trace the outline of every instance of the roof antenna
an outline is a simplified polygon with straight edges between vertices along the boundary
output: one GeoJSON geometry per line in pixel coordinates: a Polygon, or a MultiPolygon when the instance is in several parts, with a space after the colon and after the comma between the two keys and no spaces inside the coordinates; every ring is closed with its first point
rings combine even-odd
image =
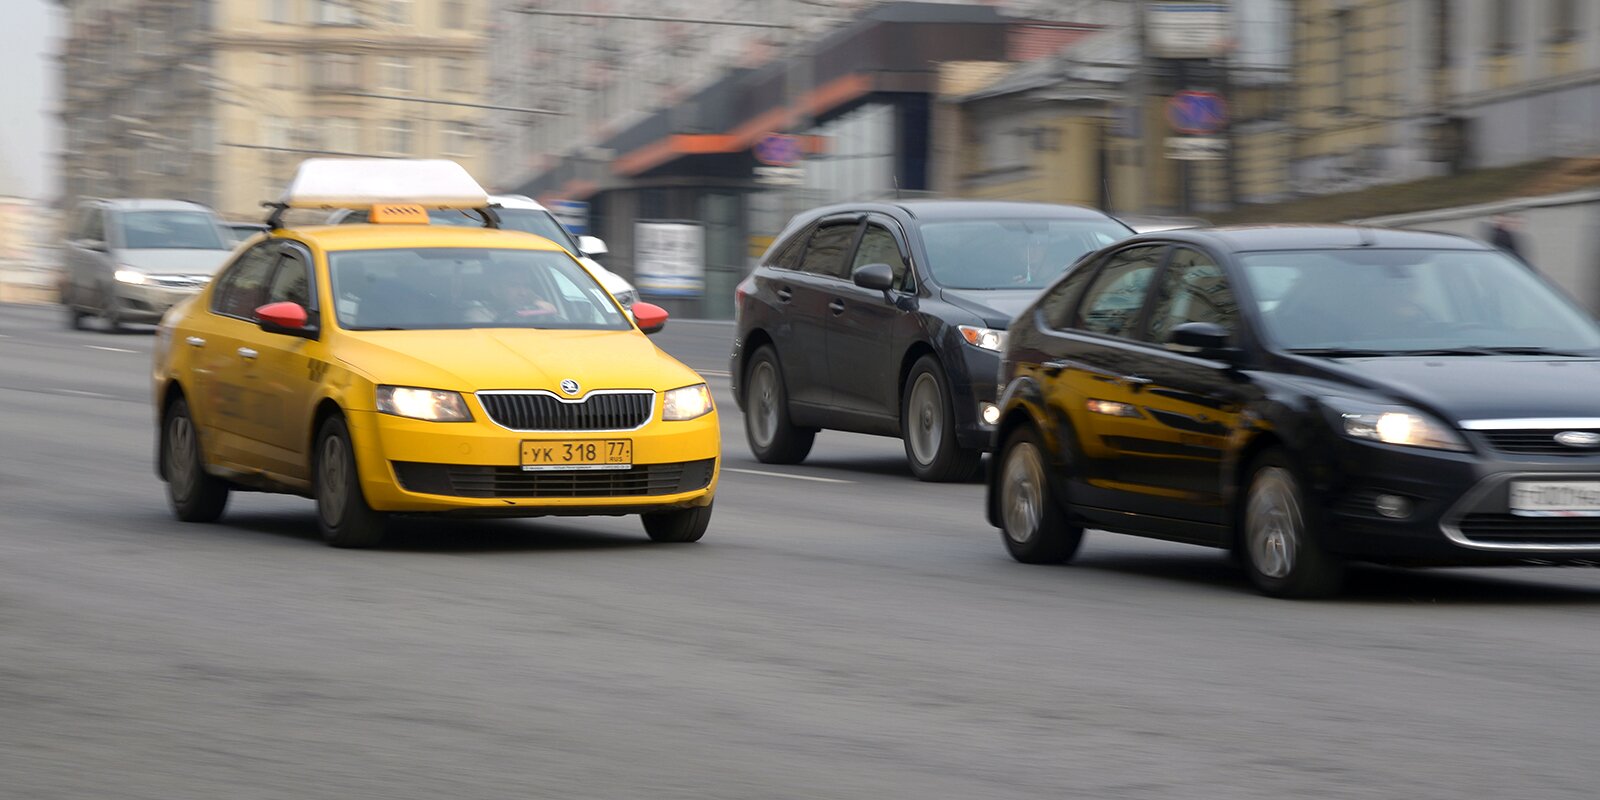
{"type": "Polygon", "coordinates": [[[898,179],[898,175],[893,175],[893,182],[895,193],[895,198],[897,201],[902,199],[901,195],[900,184],[898,179]]]}

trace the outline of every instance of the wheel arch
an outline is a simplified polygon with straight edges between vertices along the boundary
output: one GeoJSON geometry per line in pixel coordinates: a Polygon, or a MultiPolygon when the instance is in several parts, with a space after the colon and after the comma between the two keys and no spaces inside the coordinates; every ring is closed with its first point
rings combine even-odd
{"type": "Polygon", "coordinates": [[[336,417],[343,419],[345,415],[341,406],[332,397],[324,397],[317,405],[313,414],[312,421],[308,435],[307,450],[309,464],[307,464],[308,473],[315,468],[317,439],[324,424],[329,418],[336,417]]]}
{"type": "Polygon", "coordinates": [[[169,377],[160,387],[156,400],[159,411],[157,421],[155,466],[158,474],[164,480],[167,473],[166,450],[164,443],[167,415],[172,405],[177,399],[186,398],[186,393],[177,377],[169,377]]]}
{"type": "Polygon", "coordinates": [[[927,341],[919,339],[908,346],[901,359],[897,374],[896,391],[897,400],[896,413],[897,417],[902,413],[905,405],[906,384],[913,366],[924,356],[932,356],[944,370],[943,361],[939,357],[937,350],[927,341]]]}
{"type": "Polygon", "coordinates": [[[777,349],[775,341],[771,335],[763,328],[754,328],[745,334],[743,343],[739,355],[739,362],[736,366],[737,371],[735,378],[738,382],[739,391],[737,399],[742,407],[746,399],[746,394],[748,390],[748,378],[747,373],[749,365],[754,353],[764,346],[772,348],[776,355],[777,349]]]}

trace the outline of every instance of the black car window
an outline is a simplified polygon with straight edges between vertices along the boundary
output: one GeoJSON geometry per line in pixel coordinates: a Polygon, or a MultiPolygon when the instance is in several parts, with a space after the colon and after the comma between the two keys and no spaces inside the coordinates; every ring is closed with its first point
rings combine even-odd
{"type": "Polygon", "coordinates": [[[1196,250],[1181,247],[1175,249],[1159,285],[1147,332],[1148,340],[1165,344],[1173,329],[1180,325],[1193,322],[1213,323],[1231,331],[1235,328],[1238,315],[1237,303],[1221,269],[1210,257],[1196,250]]]}
{"type": "Polygon", "coordinates": [[[1128,248],[1113,255],[1101,269],[1080,306],[1074,327],[1092,332],[1114,336],[1130,337],[1137,333],[1134,329],[1156,269],[1160,263],[1164,246],[1157,245],[1128,248]]]}
{"type": "Polygon", "coordinates": [[[288,251],[280,261],[268,292],[267,303],[292,302],[308,309],[314,308],[311,297],[309,268],[300,257],[288,251]]]}
{"type": "Polygon", "coordinates": [[[765,265],[779,268],[794,270],[799,269],[805,245],[812,229],[808,226],[792,234],[770,253],[765,265]]]}
{"type": "Polygon", "coordinates": [[[858,222],[852,221],[825,225],[818,228],[809,241],[800,267],[801,271],[838,278],[846,278],[846,258],[858,227],[858,222]]]}
{"type": "Polygon", "coordinates": [[[255,310],[266,303],[268,284],[275,264],[279,249],[276,243],[265,243],[252,249],[240,257],[220,278],[212,296],[212,312],[252,321],[255,317],[255,310]]]}
{"type": "Polygon", "coordinates": [[[1045,325],[1051,329],[1064,330],[1072,327],[1074,313],[1085,288],[1096,271],[1096,261],[1085,261],[1047,291],[1039,303],[1038,307],[1043,316],[1045,325]]]}
{"type": "Polygon", "coordinates": [[[880,263],[888,264],[893,270],[895,279],[895,288],[903,291],[908,290],[908,267],[898,242],[890,231],[881,225],[869,223],[864,232],[850,269],[852,276],[855,269],[869,264],[880,263]]]}
{"type": "Polygon", "coordinates": [[[90,207],[85,210],[85,214],[79,239],[84,239],[105,242],[104,211],[98,207],[90,207]]]}

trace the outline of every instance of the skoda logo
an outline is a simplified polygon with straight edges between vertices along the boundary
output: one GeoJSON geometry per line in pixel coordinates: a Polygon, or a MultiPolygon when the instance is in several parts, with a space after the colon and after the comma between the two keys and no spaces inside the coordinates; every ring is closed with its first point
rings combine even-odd
{"type": "MultiPolygon", "coordinates": [[[[578,382],[572,379],[565,379],[560,382],[560,389],[565,393],[569,395],[578,395],[580,388],[578,382]]],[[[1597,436],[1597,441],[1600,441],[1600,436],[1597,436]]]]}
{"type": "Polygon", "coordinates": [[[1585,431],[1565,431],[1554,435],[1555,441],[1562,445],[1574,448],[1592,448],[1600,445],[1600,433],[1585,431]]]}

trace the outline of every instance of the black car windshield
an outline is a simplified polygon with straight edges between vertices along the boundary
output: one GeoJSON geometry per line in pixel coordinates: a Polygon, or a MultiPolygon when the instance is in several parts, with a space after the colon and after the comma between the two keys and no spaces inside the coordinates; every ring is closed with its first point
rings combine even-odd
{"type": "Polygon", "coordinates": [[[190,249],[223,250],[230,249],[230,245],[224,242],[222,229],[215,218],[203,211],[130,211],[117,214],[124,249],[190,249]]]}
{"type": "Polygon", "coordinates": [[[953,289],[1041,289],[1086,253],[1132,235],[1128,228],[1111,219],[1032,219],[983,219],[926,223],[920,226],[932,275],[941,286],[953,289]]]}
{"type": "MultiPolygon", "coordinates": [[[[576,252],[576,243],[571,236],[548,211],[520,208],[496,208],[503,229],[535,234],[576,252]]],[[[484,221],[474,212],[447,210],[430,211],[430,220],[436,224],[459,226],[481,227],[484,221]]]]}
{"type": "Polygon", "coordinates": [[[335,252],[329,255],[329,269],[339,325],[354,330],[506,328],[621,330],[631,327],[626,317],[583,267],[564,252],[477,248],[417,248],[335,252]]]}
{"type": "Polygon", "coordinates": [[[1331,354],[1459,353],[1466,355],[1600,350],[1600,326],[1587,314],[1522,265],[1496,252],[1463,250],[1363,249],[1250,252],[1238,256],[1259,316],[1272,340],[1282,348],[1331,354]]]}

